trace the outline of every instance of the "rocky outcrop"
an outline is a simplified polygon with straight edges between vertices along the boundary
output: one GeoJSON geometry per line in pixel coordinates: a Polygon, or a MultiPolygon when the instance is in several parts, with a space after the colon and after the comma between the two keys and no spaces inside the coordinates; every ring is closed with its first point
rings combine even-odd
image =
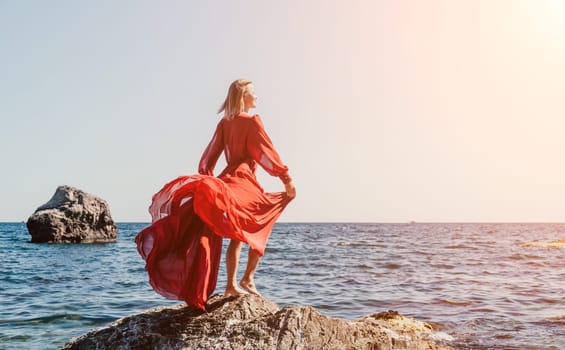
{"type": "Polygon", "coordinates": [[[534,247],[555,248],[565,248],[565,239],[559,239],[554,241],[546,242],[539,242],[541,241],[529,242],[525,243],[521,246],[528,247],[534,247]]]}
{"type": "Polygon", "coordinates": [[[115,242],[117,237],[117,228],[111,217],[106,201],[75,188],[67,186],[59,186],[50,201],[39,207],[27,221],[27,228],[32,237],[31,242],[38,243],[48,242],[53,243],[74,243],[115,242]]]}
{"type": "Polygon", "coordinates": [[[218,295],[211,298],[207,304],[207,313],[183,305],[153,309],[139,314],[122,318],[105,328],[94,330],[80,337],[71,339],[63,348],[64,350],[79,349],[226,349],[234,350],[243,349],[273,349],[281,350],[300,349],[304,350],[337,349],[366,349],[377,350],[400,349],[451,349],[437,342],[437,335],[428,324],[404,317],[393,311],[375,314],[353,321],[331,318],[323,315],[312,307],[298,306],[289,306],[279,309],[277,305],[266,299],[252,295],[229,297],[218,295]]]}

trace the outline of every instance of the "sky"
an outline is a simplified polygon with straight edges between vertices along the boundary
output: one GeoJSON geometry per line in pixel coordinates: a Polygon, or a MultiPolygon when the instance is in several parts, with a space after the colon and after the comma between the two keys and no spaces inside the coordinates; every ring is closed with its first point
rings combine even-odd
{"type": "MultiPolygon", "coordinates": [[[[565,222],[565,97],[565,0],[421,0],[153,1],[0,1],[0,221],[24,221],[62,185],[70,185],[106,199],[115,221],[151,221],[147,211],[152,195],[176,176],[196,173],[198,162],[221,116],[216,113],[233,79],[250,78],[259,97],[256,109],[284,162],[289,166],[298,194],[279,219],[283,222],[565,222]]],[[[281,182],[260,170],[257,177],[267,191],[283,191],[281,182]]]]}

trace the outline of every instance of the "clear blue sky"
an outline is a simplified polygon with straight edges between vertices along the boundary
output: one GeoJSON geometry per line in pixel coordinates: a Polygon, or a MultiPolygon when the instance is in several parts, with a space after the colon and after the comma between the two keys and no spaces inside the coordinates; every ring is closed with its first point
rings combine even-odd
{"type": "MultiPolygon", "coordinates": [[[[216,112],[232,80],[242,77],[252,79],[259,97],[257,109],[281,156],[291,169],[299,194],[283,215],[281,221],[354,221],[377,222],[434,221],[565,221],[564,111],[565,63],[565,3],[554,0],[449,1],[445,0],[287,1],[0,1],[0,87],[1,221],[23,221],[51,197],[58,185],[72,185],[106,199],[116,221],[149,221],[147,210],[152,194],[173,177],[196,172],[198,161],[220,116],[216,112]]],[[[259,176],[267,191],[283,190],[281,183],[261,172],[259,176]]]]}

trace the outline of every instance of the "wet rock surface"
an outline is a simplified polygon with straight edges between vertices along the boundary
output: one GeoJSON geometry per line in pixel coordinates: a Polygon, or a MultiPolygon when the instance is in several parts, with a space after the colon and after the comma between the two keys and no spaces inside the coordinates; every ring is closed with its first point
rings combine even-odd
{"type": "Polygon", "coordinates": [[[256,349],[313,349],[366,349],[377,350],[400,349],[430,349],[441,350],[452,348],[437,341],[431,325],[400,315],[395,310],[371,315],[352,321],[327,317],[310,306],[288,306],[281,309],[274,303],[264,298],[252,295],[233,297],[225,297],[217,294],[207,302],[207,313],[183,305],[153,309],[118,320],[107,327],[94,330],[84,335],[70,340],[62,349],[256,349]]]}
{"type": "Polygon", "coordinates": [[[117,228],[110,214],[108,204],[103,199],[70,186],[59,186],[50,200],[35,211],[27,221],[27,227],[31,237],[31,243],[98,243],[115,242],[117,237],[117,228]]]}

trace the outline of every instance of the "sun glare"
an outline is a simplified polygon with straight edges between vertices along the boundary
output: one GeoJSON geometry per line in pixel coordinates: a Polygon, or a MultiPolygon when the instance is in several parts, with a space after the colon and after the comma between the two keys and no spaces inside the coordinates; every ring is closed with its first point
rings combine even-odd
{"type": "Polygon", "coordinates": [[[561,0],[544,0],[546,1],[541,1],[540,4],[545,4],[548,8],[550,10],[561,12],[561,14],[562,16],[565,11],[565,2],[564,2],[561,0]]]}
{"type": "Polygon", "coordinates": [[[551,45],[558,45],[565,48],[565,1],[561,0],[538,0],[529,2],[528,13],[529,17],[533,20],[534,28],[542,37],[540,39],[551,45]]]}

